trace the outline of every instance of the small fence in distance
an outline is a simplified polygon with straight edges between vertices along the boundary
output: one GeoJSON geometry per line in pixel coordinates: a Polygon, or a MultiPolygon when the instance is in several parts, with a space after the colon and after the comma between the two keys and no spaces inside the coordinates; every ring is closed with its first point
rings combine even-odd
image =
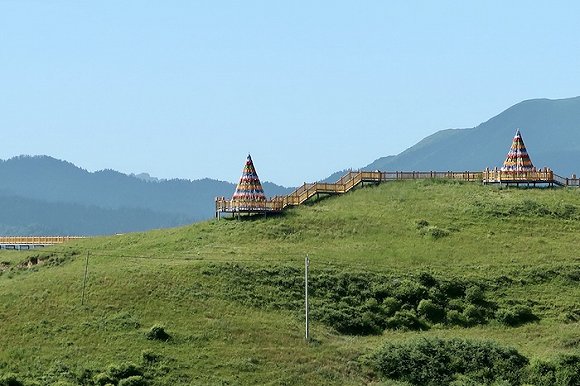
{"type": "Polygon", "coordinates": [[[39,248],[51,245],[60,244],[70,241],[85,238],[80,236],[32,236],[28,237],[22,236],[0,236],[0,249],[18,250],[39,248]]]}

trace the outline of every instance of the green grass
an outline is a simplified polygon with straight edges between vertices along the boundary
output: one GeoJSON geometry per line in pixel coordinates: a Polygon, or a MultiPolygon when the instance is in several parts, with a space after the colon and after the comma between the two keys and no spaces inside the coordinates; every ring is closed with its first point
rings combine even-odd
{"type": "MultiPolygon", "coordinates": [[[[529,358],[547,360],[580,350],[580,255],[577,249],[580,231],[580,191],[560,189],[507,189],[449,182],[412,181],[369,187],[287,211],[281,216],[211,221],[180,228],[83,240],[53,248],[28,252],[0,251],[0,373],[14,373],[26,381],[44,385],[65,379],[77,385],[83,372],[92,378],[112,364],[131,362],[142,367],[154,385],[223,384],[357,384],[379,382],[378,376],[361,359],[386,342],[404,341],[418,336],[488,339],[514,347],[529,358]],[[377,277],[408,278],[425,271],[442,280],[453,278],[484,284],[488,298],[499,305],[517,302],[529,304],[539,321],[512,328],[493,321],[467,328],[456,326],[434,326],[426,331],[406,331],[387,329],[379,335],[355,336],[340,334],[319,320],[312,323],[313,344],[304,344],[300,278],[306,253],[310,256],[312,281],[329,272],[338,275],[359,274],[372,280],[377,277]],[[235,263],[257,276],[255,287],[238,285],[228,263],[235,263]],[[173,337],[167,342],[146,339],[148,330],[158,323],[173,337]],[[285,288],[264,281],[264,271],[279,272],[272,277],[275,283],[294,271],[294,281],[285,288]],[[89,267],[85,305],[80,306],[85,259],[89,252],[89,267]],[[17,268],[32,256],[42,263],[30,268],[17,268]],[[154,364],[143,359],[144,352],[159,358],[154,364]]],[[[313,298],[313,309],[323,300],[313,298]]]]}

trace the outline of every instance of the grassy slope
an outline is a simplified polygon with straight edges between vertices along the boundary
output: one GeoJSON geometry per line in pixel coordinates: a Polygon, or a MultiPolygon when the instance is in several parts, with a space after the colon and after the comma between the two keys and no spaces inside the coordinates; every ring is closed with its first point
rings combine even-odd
{"type": "MultiPolygon", "coordinates": [[[[512,328],[491,324],[483,327],[435,329],[425,332],[386,331],[382,336],[358,337],[341,336],[316,322],[312,329],[319,344],[308,347],[304,344],[300,310],[292,311],[252,308],[228,299],[222,288],[228,285],[219,275],[204,275],[207,265],[234,262],[250,266],[273,265],[302,266],[305,253],[310,254],[312,276],[328,267],[346,271],[381,272],[406,274],[428,270],[440,277],[451,275],[489,280],[504,276],[529,278],[551,271],[562,273],[579,269],[580,261],[577,250],[580,225],[574,214],[580,215],[580,191],[499,189],[471,184],[404,182],[358,190],[343,197],[335,197],[292,210],[279,217],[241,221],[212,221],[181,228],[87,240],[52,249],[64,260],[60,265],[8,271],[0,275],[0,372],[11,371],[47,383],[87,369],[104,369],[108,364],[129,361],[140,363],[143,349],[161,354],[166,372],[159,384],[190,384],[253,383],[293,384],[314,383],[359,384],[374,379],[355,359],[380,345],[385,340],[402,339],[421,334],[448,337],[455,336],[495,339],[531,357],[550,358],[560,353],[578,350],[579,323],[564,320],[563,313],[579,309],[580,286],[559,276],[542,280],[528,280],[496,292],[494,297],[535,301],[534,312],[542,318],[540,322],[512,328]],[[144,332],[155,323],[163,323],[174,339],[167,343],[145,340],[144,332]],[[416,226],[419,219],[450,233],[438,240],[421,234],[416,226]],[[80,295],[86,250],[91,252],[86,306],[80,306],[80,295]],[[546,214],[546,208],[558,214],[546,214]]],[[[28,253],[1,252],[0,260],[14,264],[25,259],[28,253]]]]}

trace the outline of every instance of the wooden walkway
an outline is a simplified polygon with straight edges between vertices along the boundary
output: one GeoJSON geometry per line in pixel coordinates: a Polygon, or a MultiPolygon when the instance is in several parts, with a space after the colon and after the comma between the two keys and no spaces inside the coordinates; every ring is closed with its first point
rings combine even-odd
{"type": "Polygon", "coordinates": [[[51,245],[60,244],[64,243],[68,241],[81,239],[84,237],[76,236],[33,236],[29,237],[13,236],[0,236],[0,249],[10,249],[14,250],[31,249],[43,247],[51,245]]]}
{"type": "Polygon", "coordinates": [[[387,182],[409,180],[444,179],[488,184],[565,186],[580,187],[580,182],[579,178],[566,178],[556,175],[550,170],[527,172],[513,172],[487,169],[481,172],[432,172],[392,172],[370,171],[349,172],[335,183],[305,183],[287,196],[276,196],[269,200],[258,201],[246,200],[228,200],[223,197],[217,197],[215,203],[215,216],[219,219],[222,213],[265,213],[280,212],[289,207],[300,205],[313,196],[322,194],[329,195],[343,194],[360,185],[387,182]]]}

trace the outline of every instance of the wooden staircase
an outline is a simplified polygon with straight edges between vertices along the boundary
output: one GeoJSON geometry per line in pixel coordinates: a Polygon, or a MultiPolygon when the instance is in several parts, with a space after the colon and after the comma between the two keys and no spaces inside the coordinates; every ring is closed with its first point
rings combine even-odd
{"type": "Polygon", "coordinates": [[[215,202],[216,206],[216,218],[220,218],[220,213],[259,213],[280,212],[290,206],[300,205],[315,195],[333,195],[346,193],[358,186],[367,183],[378,184],[384,182],[407,180],[432,179],[444,179],[471,182],[478,182],[486,184],[500,184],[515,185],[526,184],[571,187],[580,187],[580,180],[574,176],[570,178],[561,177],[549,169],[525,172],[504,171],[487,169],[481,172],[472,172],[468,171],[462,172],[394,172],[368,171],[348,172],[335,183],[305,183],[287,196],[276,196],[269,200],[227,200],[223,197],[217,197],[215,202]]]}

